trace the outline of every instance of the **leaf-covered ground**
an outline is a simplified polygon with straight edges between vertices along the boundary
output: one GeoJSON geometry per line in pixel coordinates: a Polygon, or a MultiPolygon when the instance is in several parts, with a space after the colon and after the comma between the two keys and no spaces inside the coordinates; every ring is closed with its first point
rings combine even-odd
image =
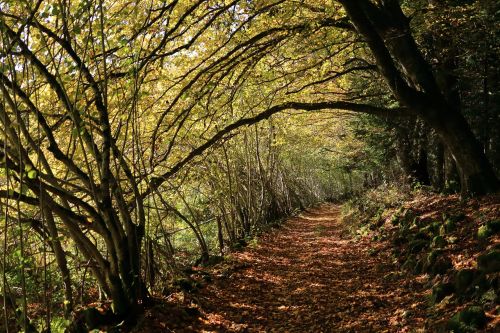
{"type": "Polygon", "coordinates": [[[176,294],[171,296],[171,303],[180,302],[193,306],[186,311],[165,305],[153,307],[146,315],[140,331],[159,332],[404,332],[423,328],[426,316],[427,302],[424,285],[416,278],[409,278],[400,272],[394,261],[389,241],[372,241],[367,237],[355,240],[345,232],[339,220],[339,207],[332,205],[322,205],[289,220],[277,229],[265,234],[243,251],[234,253],[230,262],[217,266],[210,272],[213,280],[195,294],[176,294]]]}

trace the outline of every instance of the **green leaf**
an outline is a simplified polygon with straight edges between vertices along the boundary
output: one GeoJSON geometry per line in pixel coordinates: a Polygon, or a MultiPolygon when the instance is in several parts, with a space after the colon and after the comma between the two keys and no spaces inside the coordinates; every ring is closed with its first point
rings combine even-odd
{"type": "Polygon", "coordinates": [[[35,170],[31,170],[27,172],[27,175],[29,179],[36,179],[37,175],[37,171],[35,170]]]}
{"type": "Polygon", "coordinates": [[[21,194],[26,195],[29,190],[29,188],[24,184],[22,184],[20,190],[21,194]]]}

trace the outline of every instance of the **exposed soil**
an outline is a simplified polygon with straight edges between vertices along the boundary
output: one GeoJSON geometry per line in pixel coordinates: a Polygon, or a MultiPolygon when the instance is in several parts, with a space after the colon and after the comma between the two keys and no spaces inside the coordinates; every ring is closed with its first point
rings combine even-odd
{"type": "Polygon", "coordinates": [[[190,315],[181,314],[172,319],[172,309],[164,305],[155,307],[146,314],[141,332],[330,332],[406,332],[423,329],[426,316],[427,300],[424,285],[418,278],[405,276],[397,269],[389,241],[372,241],[367,237],[356,240],[346,234],[339,220],[339,206],[323,205],[290,219],[279,228],[265,234],[243,251],[234,253],[231,268],[221,265],[212,270],[213,281],[195,294],[182,296],[184,304],[189,303],[196,304],[190,315]]]}

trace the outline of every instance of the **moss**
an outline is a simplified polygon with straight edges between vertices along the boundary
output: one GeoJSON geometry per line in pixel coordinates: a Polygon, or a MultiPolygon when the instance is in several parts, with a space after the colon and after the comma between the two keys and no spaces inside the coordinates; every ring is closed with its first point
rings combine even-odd
{"type": "Polygon", "coordinates": [[[417,263],[416,259],[414,255],[410,255],[401,267],[404,270],[408,271],[413,272],[417,263]]]}
{"type": "Polygon", "coordinates": [[[224,261],[224,257],[223,256],[211,255],[208,260],[204,265],[205,266],[213,266],[220,263],[224,261]]]}
{"type": "Polygon", "coordinates": [[[188,278],[181,277],[181,278],[176,279],[173,283],[174,286],[181,290],[188,292],[195,291],[193,290],[197,289],[197,285],[196,281],[193,280],[188,278]]]}
{"type": "Polygon", "coordinates": [[[437,249],[430,252],[425,259],[424,267],[423,267],[426,272],[434,275],[439,274],[444,274],[448,269],[452,268],[452,263],[450,257],[444,256],[442,250],[437,249]]]}
{"type": "Polygon", "coordinates": [[[439,234],[440,225],[442,225],[438,222],[434,222],[420,229],[420,232],[425,234],[429,237],[432,237],[438,234],[439,234]]]}
{"type": "Polygon", "coordinates": [[[489,289],[490,285],[490,281],[489,281],[484,273],[480,271],[479,273],[474,280],[473,283],[474,290],[480,295],[484,292],[489,289]]]}
{"type": "Polygon", "coordinates": [[[446,246],[447,245],[447,241],[443,238],[445,237],[438,235],[440,236],[435,236],[432,241],[432,245],[430,245],[434,248],[442,248],[446,246]]]}
{"type": "Polygon", "coordinates": [[[477,306],[471,306],[457,313],[449,320],[447,328],[452,331],[456,333],[473,332],[477,329],[481,329],[486,325],[487,321],[486,315],[481,307],[477,306]]]}
{"type": "Polygon", "coordinates": [[[455,289],[453,284],[449,283],[438,283],[432,288],[432,292],[431,299],[434,304],[441,302],[446,296],[453,294],[453,293],[455,289]]]}
{"type": "Polygon", "coordinates": [[[452,232],[456,230],[456,222],[453,221],[448,219],[448,220],[445,221],[443,225],[444,225],[445,231],[448,233],[452,232]]]}
{"type": "Polygon", "coordinates": [[[478,274],[477,270],[473,269],[462,269],[457,272],[455,276],[454,282],[456,291],[460,295],[466,292],[472,284],[475,278],[478,274]]]}
{"type": "Polygon", "coordinates": [[[443,251],[440,249],[436,249],[429,252],[426,259],[427,265],[430,266],[434,264],[438,258],[442,255],[443,251]]]}
{"type": "Polygon", "coordinates": [[[416,214],[410,209],[406,209],[399,218],[398,220],[399,220],[398,222],[403,225],[407,225],[415,221],[416,217],[416,214]]]}
{"type": "Polygon", "coordinates": [[[420,239],[415,239],[417,240],[414,240],[409,243],[409,252],[412,253],[418,253],[420,252],[427,247],[428,247],[428,241],[420,239]]]}
{"type": "Polygon", "coordinates": [[[421,259],[417,260],[415,267],[413,271],[414,274],[421,274],[424,270],[424,266],[425,258],[419,258],[421,259]]]}
{"type": "Polygon", "coordinates": [[[391,218],[391,220],[390,221],[393,226],[395,226],[399,224],[400,222],[399,216],[396,214],[394,214],[391,218]]]}
{"type": "Polygon", "coordinates": [[[431,238],[427,233],[423,232],[419,232],[413,235],[413,237],[414,240],[427,240],[425,241],[431,240],[431,238]]]}
{"type": "Polygon", "coordinates": [[[439,235],[444,236],[447,234],[446,230],[444,225],[441,225],[439,229],[439,235]]]}
{"type": "Polygon", "coordinates": [[[485,253],[484,253],[478,257],[478,267],[483,271],[486,273],[492,273],[499,272],[500,270],[500,250],[496,249],[495,249],[485,253]]]}
{"type": "Polygon", "coordinates": [[[493,231],[486,225],[484,225],[478,228],[477,237],[480,240],[484,240],[491,236],[493,233],[493,231]]]}
{"type": "Polygon", "coordinates": [[[466,215],[464,213],[460,213],[458,214],[452,215],[446,220],[448,220],[455,223],[462,221],[466,218],[466,215]]]}
{"type": "Polygon", "coordinates": [[[488,221],[486,224],[487,227],[491,230],[493,234],[500,233],[500,220],[495,220],[491,221],[488,221]]]}
{"type": "Polygon", "coordinates": [[[408,242],[408,239],[406,237],[402,236],[398,236],[394,238],[392,242],[395,247],[398,247],[408,242]]]}
{"type": "Polygon", "coordinates": [[[84,310],[82,314],[86,325],[88,329],[92,330],[104,325],[107,325],[113,323],[114,317],[111,311],[107,311],[102,313],[94,307],[91,307],[84,310]]]}
{"type": "Polygon", "coordinates": [[[434,221],[430,226],[430,228],[433,234],[438,234],[439,232],[440,226],[443,224],[437,221],[434,221]]]}
{"type": "Polygon", "coordinates": [[[431,273],[436,275],[438,274],[442,274],[446,273],[449,269],[453,268],[453,265],[451,259],[447,256],[442,256],[438,258],[434,264],[431,269],[431,273]]]}

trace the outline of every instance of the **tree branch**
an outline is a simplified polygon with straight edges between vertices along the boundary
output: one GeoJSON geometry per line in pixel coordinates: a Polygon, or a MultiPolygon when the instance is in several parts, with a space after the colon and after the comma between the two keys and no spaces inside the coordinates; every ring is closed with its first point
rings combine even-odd
{"type": "MultiPolygon", "coordinates": [[[[151,179],[148,189],[142,193],[140,200],[143,200],[154,191],[160,187],[162,183],[174,175],[184,166],[196,157],[203,153],[223,137],[239,127],[252,125],[268,118],[277,113],[288,109],[310,111],[316,111],[329,109],[333,109],[357,112],[375,115],[383,117],[393,117],[396,115],[404,114],[407,109],[402,108],[392,109],[385,108],[364,104],[341,101],[327,101],[323,102],[310,103],[302,102],[289,102],[274,106],[252,117],[247,118],[243,118],[227,126],[218,132],[202,145],[192,150],[189,154],[160,176],[151,179]]],[[[128,206],[135,207],[135,202],[131,202],[128,206]]]]}

